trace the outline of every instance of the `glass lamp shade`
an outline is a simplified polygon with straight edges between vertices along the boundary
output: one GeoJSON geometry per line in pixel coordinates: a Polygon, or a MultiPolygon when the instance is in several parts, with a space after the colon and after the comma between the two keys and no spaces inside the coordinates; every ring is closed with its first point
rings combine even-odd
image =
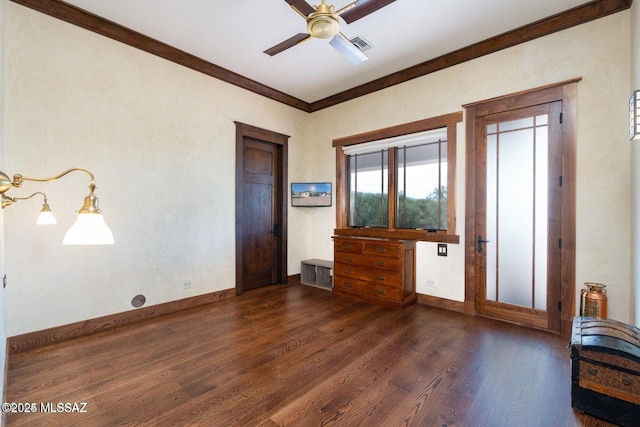
{"type": "Polygon", "coordinates": [[[75,222],[67,232],[63,240],[63,245],[114,245],[114,238],[112,232],[106,224],[101,213],[79,213],[75,222]]]}
{"type": "Polygon", "coordinates": [[[54,225],[58,223],[54,217],[50,208],[46,201],[46,195],[45,197],[45,201],[42,207],[41,212],[37,220],[37,225],[54,225]]]}
{"type": "Polygon", "coordinates": [[[54,216],[51,211],[42,211],[37,219],[37,225],[53,225],[57,224],[57,222],[54,216]]]}

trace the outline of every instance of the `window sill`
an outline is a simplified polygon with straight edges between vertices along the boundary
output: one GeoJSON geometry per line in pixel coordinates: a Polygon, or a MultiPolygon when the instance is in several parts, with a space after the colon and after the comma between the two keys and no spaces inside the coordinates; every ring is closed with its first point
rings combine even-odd
{"type": "Polygon", "coordinates": [[[391,230],[379,228],[362,228],[358,229],[352,228],[346,229],[334,229],[334,234],[340,236],[367,237],[406,240],[410,240],[456,244],[459,244],[460,236],[447,234],[443,231],[433,232],[429,232],[425,230],[410,230],[406,229],[400,230],[391,230]]]}

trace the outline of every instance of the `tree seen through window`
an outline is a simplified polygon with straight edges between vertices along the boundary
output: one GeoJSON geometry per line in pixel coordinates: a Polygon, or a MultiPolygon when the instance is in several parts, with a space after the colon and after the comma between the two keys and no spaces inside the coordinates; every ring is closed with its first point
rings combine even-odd
{"type": "Polygon", "coordinates": [[[395,221],[394,228],[434,230],[447,230],[447,141],[440,138],[436,141],[417,145],[387,148],[369,153],[348,155],[349,181],[349,225],[356,227],[389,227],[389,192],[394,195],[395,221]],[[395,160],[394,174],[395,188],[389,188],[389,152],[395,160]]]}

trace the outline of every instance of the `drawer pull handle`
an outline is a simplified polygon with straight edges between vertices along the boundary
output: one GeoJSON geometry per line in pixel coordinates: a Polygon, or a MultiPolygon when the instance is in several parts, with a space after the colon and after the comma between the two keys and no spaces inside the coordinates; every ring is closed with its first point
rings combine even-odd
{"type": "Polygon", "coordinates": [[[348,250],[352,249],[353,247],[353,245],[351,244],[345,244],[344,246],[343,244],[343,249],[348,250]]]}
{"type": "Polygon", "coordinates": [[[347,256],[348,257],[344,257],[344,261],[347,262],[351,262],[352,260],[352,258],[347,256]]]}
{"type": "Polygon", "coordinates": [[[622,383],[627,386],[629,386],[633,385],[633,380],[627,377],[623,377],[622,379],[622,383]]]}
{"type": "Polygon", "coordinates": [[[344,270],[344,274],[352,274],[352,271],[350,270],[344,270]]]}
{"type": "Polygon", "coordinates": [[[381,261],[377,261],[376,264],[376,266],[381,267],[383,267],[387,264],[386,263],[381,261]]]}
{"type": "Polygon", "coordinates": [[[384,281],[385,280],[385,276],[381,275],[377,275],[376,278],[376,280],[384,281]]]}
{"type": "Polygon", "coordinates": [[[380,288],[376,289],[376,292],[379,294],[383,295],[387,292],[383,289],[378,289],[380,288]]]}
{"type": "Polygon", "coordinates": [[[378,247],[374,250],[376,250],[376,252],[381,253],[385,253],[387,252],[386,248],[382,248],[378,247]]]}
{"type": "Polygon", "coordinates": [[[348,287],[352,287],[352,283],[350,282],[344,282],[344,286],[348,287]]]}
{"type": "Polygon", "coordinates": [[[591,375],[595,375],[597,374],[597,370],[594,368],[587,368],[587,372],[591,375]]]}

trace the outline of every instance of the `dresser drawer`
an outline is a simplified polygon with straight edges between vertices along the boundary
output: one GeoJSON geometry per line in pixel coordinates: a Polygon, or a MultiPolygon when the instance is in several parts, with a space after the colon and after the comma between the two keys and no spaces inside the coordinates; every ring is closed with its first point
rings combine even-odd
{"type": "Polygon", "coordinates": [[[379,284],[375,284],[371,283],[366,289],[363,293],[378,297],[396,301],[400,301],[400,289],[396,286],[390,286],[379,284]]]}
{"type": "Polygon", "coordinates": [[[349,277],[335,276],[334,279],[334,289],[340,289],[345,290],[351,292],[362,292],[370,283],[359,280],[353,277],[349,277]]]}
{"type": "Polygon", "coordinates": [[[402,246],[397,244],[392,243],[378,242],[364,242],[363,253],[367,255],[371,255],[389,257],[400,258],[401,254],[402,246]]]}
{"type": "Polygon", "coordinates": [[[360,266],[364,267],[396,272],[400,271],[400,260],[391,258],[381,257],[376,257],[346,253],[336,252],[335,257],[335,262],[360,266]]]}
{"type": "Polygon", "coordinates": [[[356,278],[361,280],[378,284],[398,286],[399,282],[398,274],[393,272],[381,270],[370,269],[363,267],[347,264],[336,263],[334,273],[336,277],[340,276],[350,278],[356,278]]]}
{"type": "Polygon", "coordinates": [[[364,294],[396,301],[400,301],[400,294],[398,286],[391,286],[369,282],[353,278],[342,277],[336,276],[334,280],[334,288],[340,289],[349,292],[364,294]]]}
{"type": "Polygon", "coordinates": [[[362,253],[362,248],[363,242],[357,240],[345,239],[340,240],[336,239],[334,244],[335,252],[342,252],[360,254],[362,253]]]}

